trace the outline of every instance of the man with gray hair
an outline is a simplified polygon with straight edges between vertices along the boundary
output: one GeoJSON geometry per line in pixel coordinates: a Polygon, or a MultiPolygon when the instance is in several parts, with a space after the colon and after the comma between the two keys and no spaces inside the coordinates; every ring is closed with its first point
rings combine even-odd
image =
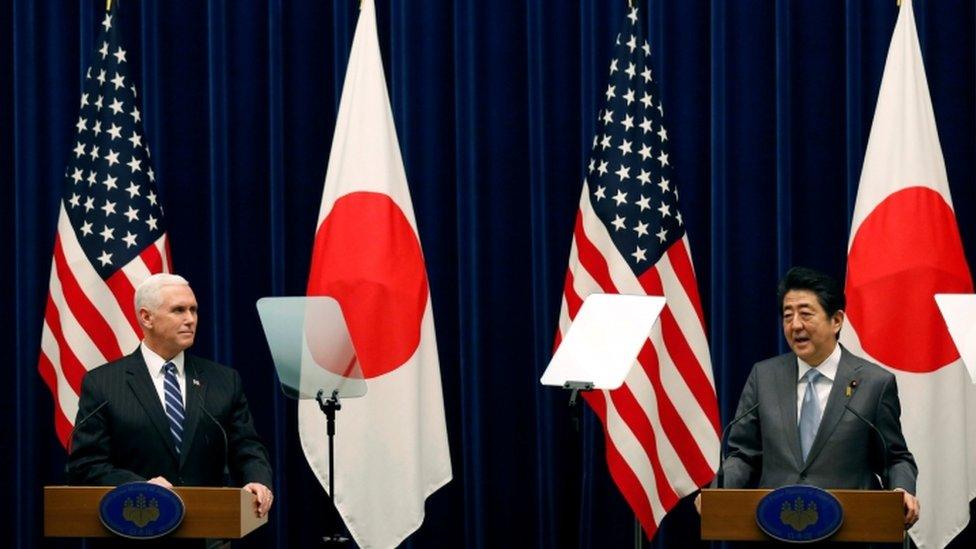
{"type": "Polygon", "coordinates": [[[194,343],[198,309],[194,294],[184,277],[163,273],[150,276],[135,291],[135,309],[144,336],[141,344],[132,354],[94,369],[84,377],[67,468],[69,483],[89,485],[117,485],[134,481],[146,481],[168,487],[175,485],[222,486],[225,467],[229,470],[232,482],[255,495],[255,513],[263,517],[272,506],[271,471],[266,451],[255,431],[239,374],[234,370],[184,352],[194,343]]]}

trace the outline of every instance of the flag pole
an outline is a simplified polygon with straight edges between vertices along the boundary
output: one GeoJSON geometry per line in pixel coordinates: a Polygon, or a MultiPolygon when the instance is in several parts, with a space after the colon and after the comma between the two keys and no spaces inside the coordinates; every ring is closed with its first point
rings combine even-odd
{"type": "MultiPolygon", "coordinates": [[[[643,549],[643,537],[642,526],[638,517],[635,512],[634,517],[634,549],[643,549]]],[[[628,0],[628,7],[632,9],[634,8],[634,0],[628,0]]]]}
{"type": "Polygon", "coordinates": [[[106,12],[110,11],[111,9],[112,4],[112,0],[106,0],[106,12]]]}

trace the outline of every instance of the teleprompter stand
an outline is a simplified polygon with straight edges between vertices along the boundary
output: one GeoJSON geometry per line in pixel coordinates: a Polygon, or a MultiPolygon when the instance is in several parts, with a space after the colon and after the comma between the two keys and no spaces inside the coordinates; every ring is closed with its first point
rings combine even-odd
{"type": "Polygon", "coordinates": [[[593,390],[594,386],[592,382],[576,381],[567,381],[563,383],[563,388],[570,391],[568,406],[570,410],[572,425],[576,433],[580,431],[581,410],[577,405],[580,392],[584,392],[593,390]]]}
{"type": "MultiPolygon", "coordinates": [[[[340,398],[362,397],[367,389],[345,321],[338,303],[333,298],[317,296],[313,297],[279,297],[258,299],[257,307],[283,392],[291,398],[302,400],[315,399],[326,418],[326,434],[328,441],[328,491],[331,504],[335,509],[335,454],[336,412],[341,409],[340,398]]],[[[337,516],[329,522],[327,533],[321,538],[327,547],[343,546],[350,540],[342,532],[341,517],[337,516]]]]}
{"type": "MultiPolygon", "coordinates": [[[[574,429],[579,433],[580,409],[577,405],[579,393],[596,389],[607,390],[617,389],[623,384],[665,304],[665,297],[640,295],[594,294],[587,297],[540,380],[543,385],[557,386],[570,391],[569,406],[574,429]]],[[[634,548],[641,548],[644,536],[639,522],[635,519],[634,548]]]]}
{"type": "MultiPolygon", "coordinates": [[[[316,399],[322,412],[326,415],[327,421],[328,452],[329,458],[329,494],[331,504],[335,507],[334,442],[336,427],[336,412],[342,408],[338,397],[338,390],[333,390],[330,396],[326,399],[324,390],[320,389],[317,394],[316,399]]],[[[340,526],[334,520],[333,525],[334,534],[323,536],[323,542],[328,546],[343,545],[350,540],[342,534],[340,526]]]]}

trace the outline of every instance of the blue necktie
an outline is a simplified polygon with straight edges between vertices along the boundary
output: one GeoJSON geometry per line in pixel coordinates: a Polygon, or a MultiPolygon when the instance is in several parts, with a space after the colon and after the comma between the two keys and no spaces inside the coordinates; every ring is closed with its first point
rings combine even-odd
{"type": "Polygon", "coordinates": [[[817,380],[823,375],[815,369],[811,369],[804,376],[807,382],[807,386],[802,401],[799,425],[799,430],[802,458],[805,462],[812,446],[818,430],[822,415],[818,397],[814,385],[817,380]]]}
{"type": "Polygon", "coordinates": [[[168,419],[171,432],[174,438],[176,454],[179,454],[181,449],[183,432],[183,425],[185,414],[181,390],[178,382],[176,365],[168,361],[164,366],[164,390],[165,412],[168,419]]]}

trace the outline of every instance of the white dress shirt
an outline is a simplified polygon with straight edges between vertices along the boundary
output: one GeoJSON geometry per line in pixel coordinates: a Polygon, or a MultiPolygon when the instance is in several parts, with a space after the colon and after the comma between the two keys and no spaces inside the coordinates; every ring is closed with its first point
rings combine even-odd
{"type": "Polygon", "coordinates": [[[145,343],[141,343],[140,348],[143,357],[163,408],[165,411],[164,372],[163,367],[167,362],[171,362],[176,366],[177,372],[177,378],[180,389],[184,407],[186,407],[186,378],[184,364],[184,354],[182,351],[169,361],[165,360],[146,346],[145,343]]]}
{"type": "MultiPolygon", "coordinates": [[[[814,384],[820,410],[822,417],[834,381],[836,376],[841,356],[841,348],[838,343],[832,353],[820,364],[815,367],[821,375],[814,384]]],[[[809,370],[815,368],[798,357],[797,410],[797,419],[798,425],[804,396],[808,382],[804,377],[809,370]]]]}

